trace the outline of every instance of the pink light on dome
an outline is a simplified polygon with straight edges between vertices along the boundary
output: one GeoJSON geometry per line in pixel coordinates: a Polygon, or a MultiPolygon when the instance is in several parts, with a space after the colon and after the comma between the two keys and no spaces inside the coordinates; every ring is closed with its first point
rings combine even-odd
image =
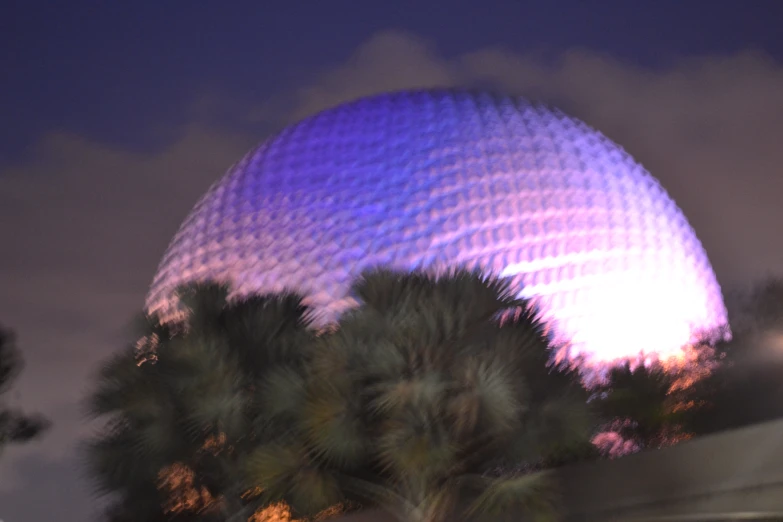
{"type": "MultiPolygon", "coordinates": [[[[613,273],[594,278],[591,282],[593,286],[576,291],[575,306],[582,312],[567,315],[563,320],[558,318],[559,308],[544,308],[544,314],[556,327],[556,342],[568,343],[571,354],[585,356],[592,363],[607,363],[644,354],[655,354],[656,358],[664,360],[681,354],[683,348],[699,341],[697,324],[709,324],[711,318],[708,311],[698,312],[703,309],[704,289],[697,284],[677,283],[677,273],[662,272],[657,279],[650,279],[643,271],[630,270],[620,273],[613,273]],[[650,322],[655,321],[656,327],[652,328],[650,322]]],[[[523,293],[536,296],[533,288],[523,293]]]]}
{"type": "Polygon", "coordinates": [[[322,112],[283,130],[243,158],[201,199],[178,231],[162,260],[147,299],[148,310],[169,313],[177,307],[172,294],[178,285],[195,280],[219,280],[232,283],[240,294],[296,289],[308,295],[323,324],[333,320],[353,302],[347,293],[351,283],[363,270],[381,265],[402,269],[450,266],[477,267],[512,279],[523,295],[535,298],[560,341],[570,341],[569,350],[598,363],[646,353],[667,359],[704,333],[722,335],[727,319],[720,288],[702,246],[679,208],[652,176],[619,147],[583,123],[553,109],[512,98],[447,91],[393,93],[362,99],[322,112]]]}

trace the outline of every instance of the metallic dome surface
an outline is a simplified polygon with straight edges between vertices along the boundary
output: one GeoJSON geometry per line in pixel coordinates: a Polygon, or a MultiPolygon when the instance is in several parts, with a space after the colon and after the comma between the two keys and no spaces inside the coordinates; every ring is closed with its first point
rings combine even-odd
{"type": "Polygon", "coordinates": [[[523,296],[534,297],[560,342],[570,342],[570,350],[599,362],[646,353],[668,358],[701,334],[716,332],[728,322],[721,292],[705,252],[680,209],[653,177],[618,146],[587,125],[556,110],[519,99],[453,91],[422,91],[387,94],[357,100],[319,113],[283,130],[236,163],[200,200],[177,232],[162,260],[147,298],[147,311],[165,314],[177,309],[174,291],[182,283],[210,280],[231,283],[238,294],[265,293],[290,289],[305,293],[325,324],[354,303],[348,293],[350,283],[365,269],[382,265],[404,269],[461,266],[478,268],[511,279],[523,296]]]}

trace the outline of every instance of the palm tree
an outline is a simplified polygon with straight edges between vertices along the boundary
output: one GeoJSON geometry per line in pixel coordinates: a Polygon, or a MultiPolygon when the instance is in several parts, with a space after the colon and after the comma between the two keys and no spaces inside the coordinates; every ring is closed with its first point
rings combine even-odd
{"type": "MultiPolygon", "coordinates": [[[[18,410],[5,407],[0,402],[0,453],[6,444],[21,443],[29,441],[40,435],[49,425],[48,421],[41,416],[24,414],[18,410]]],[[[9,391],[13,383],[23,368],[23,360],[20,353],[15,344],[15,337],[11,331],[0,327],[0,395],[9,391]]]]}
{"type": "Polygon", "coordinates": [[[648,448],[658,448],[674,444],[691,437],[692,421],[695,413],[702,405],[700,394],[690,382],[680,385],[687,380],[695,379],[688,373],[665,368],[662,364],[637,365],[633,366],[627,362],[610,369],[606,380],[597,390],[596,405],[604,420],[604,434],[611,433],[623,440],[625,451],[605,451],[615,456],[631,451],[648,448]]]}
{"type": "Polygon", "coordinates": [[[400,521],[437,521],[463,508],[468,515],[498,514],[515,505],[541,516],[554,514],[550,486],[541,467],[554,455],[585,443],[592,424],[584,392],[574,371],[550,365],[549,344],[537,315],[528,303],[515,299],[505,282],[462,269],[439,277],[381,270],[366,274],[353,288],[362,305],[344,316],[336,330],[320,337],[311,354],[304,374],[281,366],[266,377],[263,386],[275,401],[274,420],[290,428],[254,451],[247,463],[247,479],[268,502],[283,499],[301,516],[312,516],[335,503],[358,502],[377,504],[393,513],[400,521]],[[525,472],[510,473],[513,466],[525,472]]]}
{"type": "Polygon", "coordinates": [[[247,520],[255,508],[240,483],[240,468],[246,454],[267,438],[273,425],[265,420],[264,405],[257,382],[280,363],[291,369],[301,368],[303,347],[310,341],[309,312],[297,295],[262,296],[229,302],[227,287],[211,284],[183,288],[179,295],[188,312],[186,325],[161,324],[155,317],[143,317],[143,340],[116,354],[99,372],[97,385],[88,400],[88,413],[105,421],[105,427],[86,445],[87,469],[101,493],[112,494],[119,499],[109,514],[110,520],[247,520]]]}

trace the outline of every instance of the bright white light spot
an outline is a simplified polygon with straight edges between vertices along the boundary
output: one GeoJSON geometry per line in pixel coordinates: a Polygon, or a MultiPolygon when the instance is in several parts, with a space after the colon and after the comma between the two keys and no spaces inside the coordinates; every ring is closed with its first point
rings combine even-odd
{"type": "Polygon", "coordinates": [[[323,112],[288,128],[250,153],[203,197],[177,233],[162,261],[146,302],[150,310],[172,310],[174,288],[192,280],[216,279],[234,283],[238,293],[270,292],[285,288],[308,294],[322,321],[334,320],[350,301],[345,296],[352,281],[365,269],[383,265],[404,269],[426,266],[475,266],[512,279],[526,295],[536,298],[561,340],[571,340],[573,350],[599,362],[651,352],[665,358],[676,353],[698,332],[714,332],[728,322],[720,290],[703,248],[681,212],[653,177],[616,145],[577,120],[550,109],[514,99],[440,91],[390,94],[361,100],[323,112]]]}

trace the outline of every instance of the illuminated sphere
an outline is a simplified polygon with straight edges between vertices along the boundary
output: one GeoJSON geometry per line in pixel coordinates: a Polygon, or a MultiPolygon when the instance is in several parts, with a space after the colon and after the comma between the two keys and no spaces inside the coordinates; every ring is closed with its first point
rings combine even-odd
{"type": "Polygon", "coordinates": [[[348,294],[349,285],[363,270],[380,265],[403,269],[463,266],[510,278],[525,296],[534,297],[559,340],[571,342],[572,350],[600,362],[641,353],[674,354],[697,335],[715,332],[726,323],[726,313],[718,283],[703,248],[681,211],[657,181],[621,148],[585,124],[558,111],[519,99],[452,91],[427,91],[387,94],[362,99],[321,112],[287,128],[245,156],[198,202],[175,236],[163,258],[147,298],[147,311],[165,314],[177,308],[173,293],[180,284],[204,280],[230,282],[239,295],[291,290],[306,294],[323,324],[354,303],[348,294]]]}

